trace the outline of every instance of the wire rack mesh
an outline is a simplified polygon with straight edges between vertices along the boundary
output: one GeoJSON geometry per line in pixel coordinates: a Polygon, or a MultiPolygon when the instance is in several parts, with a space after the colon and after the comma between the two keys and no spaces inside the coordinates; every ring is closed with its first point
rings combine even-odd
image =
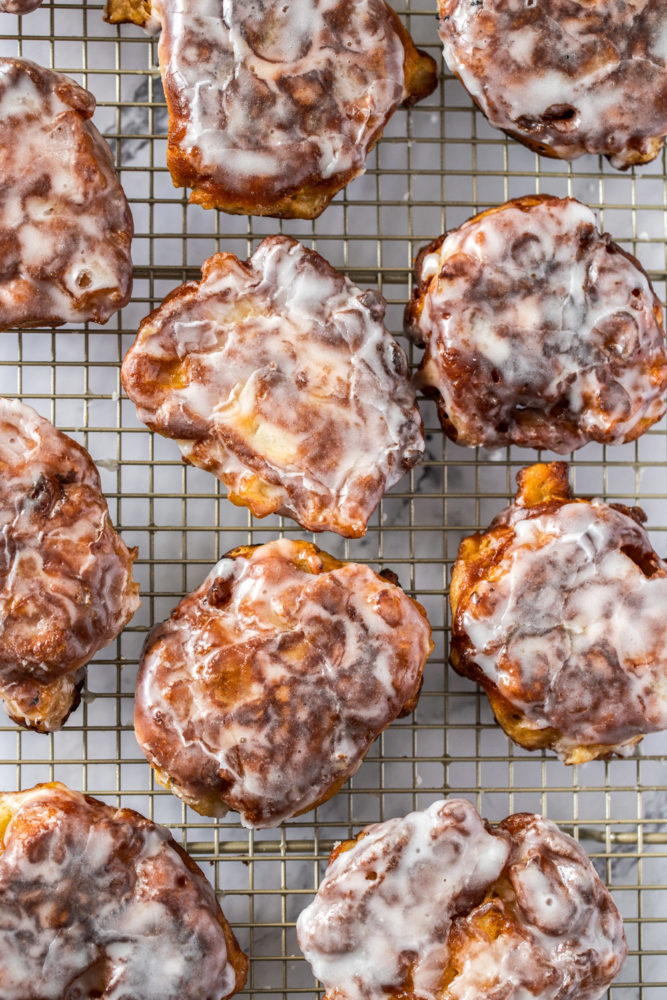
{"type": "MultiPolygon", "coordinates": [[[[204,820],[156,785],[133,735],[132,712],[137,660],[146,631],[203,578],[213,562],[235,545],[267,541],[282,533],[308,537],[297,525],[274,516],[258,522],[228,502],[213,476],[180,464],[174,443],[149,435],[120,391],[119,366],[142,317],[218,248],[247,257],[262,237],[282,230],[311,245],[362,286],[377,287],[388,301],[388,327],[400,337],[403,307],[410,293],[411,263],[420,246],[476,212],[515,196],[535,192],[575,195],[598,210],[604,227],[642,260],[664,303],[667,272],[667,164],[664,156],[639,170],[620,175],[601,160],[589,156],[570,165],[540,158],[488,126],[455,79],[445,74],[432,98],[393,117],[361,178],[354,181],[314,223],[234,217],[188,205],[185,192],[174,190],[165,166],[167,117],[154,44],[141,29],[105,25],[100,2],[47,3],[25,18],[0,14],[0,54],[23,56],[72,75],[97,97],[96,123],[111,145],[135,218],[133,302],[107,325],[3,333],[0,339],[0,393],[22,398],[86,446],[98,464],[113,517],[128,544],[140,547],[136,569],[143,605],[126,631],[90,665],[83,703],[61,732],[45,737],[0,724],[0,784],[9,790],[56,778],[113,803],[134,807],[168,826],[207,871],[252,965],[246,992],[273,998],[315,994],[315,983],[296,946],[294,920],[311,897],[334,842],[354,834],[365,824],[425,806],[444,794],[466,796],[492,821],[519,810],[542,811],[582,840],[625,918],[631,956],[609,995],[615,1000],[656,1000],[667,995],[667,778],[665,734],[648,737],[634,758],[567,768],[549,755],[531,754],[511,745],[495,724],[484,696],[447,668],[447,581],[460,538],[491,519],[514,492],[514,473],[536,453],[514,448],[488,452],[459,448],[444,438],[431,403],[422,405],[428,441],[426,459],[385,497],[363,540],[347,541],[328,534],[315,540],[333,554],[395,569],[404,588],[427,607],[436,643],[415,714],[392,725],[375,744],[357,775],[331,802],[273,831],[247,832],[231,813],[224,821],[204,820]]],[[[658,552],[667,551],[667,427],[664,421],[631,445],[609,448],[590,445],[571,456],[576,491],[643,505],[658,552]]],[[[415,40],[439,59],[434,3],[395,2],[415,40]]]]}

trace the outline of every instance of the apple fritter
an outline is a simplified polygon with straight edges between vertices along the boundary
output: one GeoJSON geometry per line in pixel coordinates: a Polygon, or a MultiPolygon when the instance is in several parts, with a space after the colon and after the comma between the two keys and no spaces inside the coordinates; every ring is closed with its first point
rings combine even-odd
{"type": "Polygon", "coordinates": [[[191,188],[190,201],[232,213],[304,218],[316,218],[340,189],[365,170],[365,160],[397,106],[411,104],[431,93],[437,84],[434,59],[417,49],[393,9],[383,0],[243,0],[107,0],[105,18],[113,23],[130,21],[160,32],[159,59],[169,113],[167,161],[175,186],[191,188]]]}
{"type": "Polygon", "coordinates": [[[19,58],[0,58],[0,328],[51,325],[92,320],[102,324],[129,301],[132,287],[132,264],[130,253],[133,230],[132,214],[115,172],[111,150],[91,121],[95,106],[94,96],[66,76],[19,58]]]}
{"type": "Polygon", "coordinates": [[[434,803],[427,809],[365,828],[355,839],[336,847],[314,900],[296,921],[299,944],[316,977],[325,984],[325,1000],[528,1000],[597,1000],[622,967],[627,951],[622,921],[612,899],[581,847],[546,818],[531,814],[513,814],[494,827],[483,821],[469,801],[453,799],[434,803]]]}
{"type": "Polygon", "coordinates": [[[123,362],[121,377],[126,392],[136,405],[139,418],[152,430],[176,440],[186,462],[211,471],[226,484],[230,501],[249,507],[258,518],[271,513],[287,514],[311,531],[331,530],[351,538],[365,534],[368,520],[386,490],[420,459],[424,447],[423,428],[404,353],[384,327],[385,302],[376,292],[362,292],[318,254],[285,235],[265,238],[248,262],[240,262],[232,253],[218,253],[204,263],[202,282],[189,282],[174,290],[140,326],[137,338],[123,362]]]}
{"type": "Polygon", "coordinates": [[[377,574],[365,565],[340,562],[308,542],[282,539],[253,548],[237,548],[221,559],[199,588],[183,599],[166,622],[155,626],[144,647],[135,697],[135,728],[138,741],[161,782],[201,814],[222,816],[230,809],[238,811],[245,827],[272,827],[329,799],[357,769],[374,739],[397,717],[413,710],[419,694],[425,662],[433,646],[424,609],[404,594],[392,573],[377,574]]]}
{"type": "Polygon", "coordinates": [[[112,526],[96,467],[85,450],[26,405],[0,397],[0,691],[0,698],[13,721],[40,732],[58,729],[78,704],[84,666],[94,654],[118,635],[139,606],[138,587],[131,575],[137,549],[129,550],[112,526]]]}
{"type": "Polygon", "coordinates": [[[485,689],[498,722],[513,740],[528,749],[551,748],[568,764],[616,755],[627,755],[646,733],[667,729],[667,672],[665,610],[667,599],[667,564],[657,556],[642,525],[646,517],[640,509],[572,496],[566,463],[538,464],[519,472],[517,500],[495,518],[488,530],[463,540],[452,574],[450,593],[453,619],[450,661],[458,672],[479,682],[485,689]]]}
{"type": "Polygon", "coordinates": [[[584,154],[603,154],[620,170],[652,160],[660,154],[667,131],[667,10],[663,0],[637,0],[619,5],[612,0],[551,0],[545,5],[536,0],[502,0],[491,3],[472,3],[468,0],[439,0],[440,32],[446,61],[491,123],[542,155],[569,160],[584,154]]]}
{"type": "Polygon", "coordinates": [[[407,334],[426,348],[417,380],[426,393],[436,398],[443,429],[458,444],[491,448],[512,444],[566,453],[591,441],[618,445],[635,439],[664,415],[667,363],[661,305],[639,261],[597,230],[594,212],[576,200],[544,196],[525,196],[478,215],[423,249],[416,260],[414,292],[405,317],[407,334]]]}
{"type": "Polygon", "coordinates": [[[25,791],[0,794],[0,891],[2,895],[2,919],[0,927],[0,959],[3,997],[9,1000],[80,998],[86,1000],[225,1000],[244,985],[248,965],[202,871],[165,830],[131,809],[117,809],[54,782],[25,791]]]}

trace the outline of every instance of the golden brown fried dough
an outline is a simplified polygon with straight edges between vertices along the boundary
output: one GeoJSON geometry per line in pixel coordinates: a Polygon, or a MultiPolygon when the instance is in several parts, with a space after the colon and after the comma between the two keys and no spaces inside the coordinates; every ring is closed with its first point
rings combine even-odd
{"type": "Polygon", "coordinates": [[[117,809],[54,782],[21,792],[0,794],[0,890],[2,897],[0,929],[0,959],[3,997],[9,1000],[80,998],[86,1000],[225,1000],[244,985],[248,965],[203,873],[164,829],[130,809],[117,809]]]}
{"type": "Polygon", "coordinates": [[[269,827],[327,801],[358,768],[373,741],[397,716],[411,712],[419,695],[424,665],[433,645],[424,609],[404,594],[392,574],[378,575],[366,566],[338,561],[308,542],[283,539],[257,547],[235,549],[219,562],[199,588],[180,602],[169,620],[155,627],[145,645],[138,677],[135,706],[135,728],[138,741],[161,782],[200,813],[219,816],[234,808],[246,827],[269,827]]]}
{"type": "Polygon", "coordinates": [[[499,723],[514,741],[529,749],[552,748],[567,764],[629,753],[644,734],[667,728],[667,676],[665,608],[667,604],[667,564],[657,556],[642,525],[643,511],[593,499],[573,499],[566,463],[538,464],[519,472],[516,502],[496,517],[488,530],[463,540],[452,575],[450,594],[453,618],[450,661],[457,671],[483,685],[499,723]]]}
{"type": "Polygon", "coordinates": [[[459,444],[492,448],[512,444],[566,453],[591,441],[615,445],[635,439],[664,414],[667,365],[661,306],[640,263],[597,229],[594,213],[578,201],[547,196],[525,196],[484,212],[423,249],[416,260],[414,292],[405,317],[407,333],[426,348],[417,383],[437,400],[441,422],[448,436],[459,444]]]}
{"type": "Polygon", "coordinates": [[[602,0],[495,0],[492,4],[465,0],[439,0],[440,30],[447,65],[456,74],[490,122],[540,154],[569,160],[587,153],[605,155],[619,170],[653,160],[661,151],[667,127],[667,11],[663,0],[637,0],[631,4],[602,0]]]}
{"type": "Polygon", "coordinates": [[[221,208],[230,213],[305,218],[316,218],[338,191],[365,169],[365,160],[396,108],[428,96],[436,86],[435,61],[416,48],[394,11],[384,0],[279,0],[237,0],[223,4],[221,0],[108,0],[104,17],[111,22],[130,21],[160,32],[159,59],[170,118],[167,163],[175,185],[191,187],[190,200],[209,208],[221,208]]]}
{"type": "Polygon", "coordinates": [[[26,405],[0,397],[0,698],[13,721],[41,732],[58,729],[78,704],[84,665],[120,633],[139,606],[138,587],[131,576],[136,550],[129,550],[113,529],[95,465],[85,450],[26,405]]]}
{"type": "Polygon", "coordinates": [[[370,517],[384,493],[421,457],[424,446],[422,425],[405,355],[383,325],[385,301],[376,293],[359,289],[317,254],[284,235],[265,238],[249,261],[242,263],[233,254],[218,253],[203,264],[203,281],[182,284],[141,324],[136,341],[123,362],[121,377],[124,389],[137,406],[139,418],[156,432],[176,440],[185,461],[213,472],[227,485],[230,501],[249,507],[258,518],[276,512],[293,517],[309,531],[330,530],[352,538],[364,534],[370,517]]]}
{"type": "Polygon", "coordinates": [[[0,58],[0,329],[92,321],[103,323],[129,301],[132,285],[132,265],[130,252],[134,224],[127,201],[115,173],[111,150],[91,121],[96,99],[69,78],[23,59],[0,58]]]}
{"type": "Polygon", "coordinates": [[[317,978],[325,984],[325,1000],[428,1000],[597,1000],[624,964],[627,948],[621,919],[611,898],[581,847],[547,819],[533,814],[514,814],[495,826],[485,823],[467,800],[437,801],[426,810],[365,828],[358,837],[335,848],[315,899],[296,921],[299,943],[317,978]]]}

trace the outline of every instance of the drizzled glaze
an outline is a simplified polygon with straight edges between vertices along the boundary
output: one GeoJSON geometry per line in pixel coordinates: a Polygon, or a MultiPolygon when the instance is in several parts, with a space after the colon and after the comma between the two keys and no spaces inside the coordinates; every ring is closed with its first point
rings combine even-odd
{"type": "Polygon", "coordinates": [[[492,124],[542,152],[569,160],[585,153],[605,154],[614,166],[622,169],[654,159],[660,152],[667,127],[667,13],[663,0],[634,0],[630,3],[613,3],[607,0],[510,0],[478,4],[469,0],[439,0],[440,33],[448,66],[456,74],[492,124]]]}
{"type": "Polygon", "coordinates": [[[90,120],[96,104],[93,96],[69,78],[22,59],[0,58],[0,329],[92,320],[102,323],[130,300],[132,276],[130,249],[133,227],[129,205],[115,175],[111,150],[90,120]]]}
{"type": "Polygon", "coordinates": [[[145,646],[136,690],[135,727],[139,742],[161,781],[196,809],[209,815],[224,815],[228,807],[239,811],[245,826],[270,827],[327,799],[356,771],[373,740],[397,715],[413,709],[419,690],[425,661],[432,647],[429,626],[422,610],[395,585],[361,564],[341,563],[307,543],[283,539],[252,549],[240,550],[221,560],[198,589],[179,604],[168,621],[155,627],[145,646]]]}
{"type": "Polygon", "coordinates": [[[667,365],[661,307],[640,264],[596,229],[594,212],[575,200],[547,196],[521,198],[472,219],[420,253],[416,268],[417,287],[406,313],[406,329],[427,347],[418,377],[420,385],[436,394],[446,433],[461,444],[494,447],[511,443],[564,453],[590,442],[621,443],[636,438],[664,414],[667,365]]]}
{"type": "Polygon", "coordinates": [[[42,730],[58,729],[77,701],[82,678],[79,670],[101,648],[117,636],[139,606],[138,589],[132,578],[132,563],[137,550],[129,551],[111,524],[95,466],[86,451],[27,406],[0,397],[0,696],[14,721],[42,730]]]}
{"type": "Polygon", "coordinates": [[[581,848],[550,821],[530,813],[510,816],[496,827],[489,827],[465,799],[435,802],[429,809],[365,828],[357,839],[335,850],[315,899],[296,921],[299,943],[317,978],[325,984],[327,997],[339,1000],[386,1000],[393,997],[417,997],[427,1000],[483,1000],[496,995],[504,1000],[596,1000],[621,968],[627,951],[621,919],[610,897],[581,848]]]}
{"type": "Polygon", "coordinates": [[[167,831],[131,810],[115,809],[55,782],[28,791],[0,795],[0,813],[4,834],[0,864],[0,890],[3,902],[0,929],[0,994],[4,1000],[54,1000],[99,997],[103,1000],[222,1000],[243,985],[247,964],[218,906],[212,888],[188,856],[178,848],[167,831]]]}
{"type": "Polygon", "coordinates": [[[227,484],[232,502],[248,505],[258,517],[276,511],[290,515],[311,531],[331,530],[347,536],[361,536],[382,495],[420,458],[425,443],[414,391],[408,381],[406,357],[383,325],[385,301],[374,292],[362,292],[318,255],[288,237],[274,236],[263,241],[247,264],[230,254],[217,254],[202,265],[203,281],[184,284],[141,324],[136,342],[122,363],[123,387],[137,406],[139,418],[152,429],[177,440],[185,461],[211,471],[227,484]]]}
{"type": "MultiPolygon", "coordinates": [[[[234,211],[246,211],[248,201],[255,201],[259,214],[283,214],[280,203],[304,189],[316,194],[319,185],[338,179],[313,214],[318,214],[336,191],[364,169],[366,155],[397,106],[408,98],[404,66],[406,53],[399,21],[383,0],[239,0],[152,0],[147,28],[160,31],[159,58],[170,115],[168,162],[176,184],[194,186],[192,200],[234,211]]],[[[118,6],[123,12],[128,4],[112,0],[108,12],[113,20],[118,6]]]]}
{"type": "MultiPolygon", "coordinates": [[[[636,520],[642,512],[611,506],[598,499],[589,502],[539,497],[527,506],[525,479],[532,480],[543,466],[526,470],[517,502],[497,517],[486,535],[474,536],[462,545],[457,572],[470,572],[471,584],[456,601],[452,649],[456,668],[474,675],[522,716],[522,729],[552,733],[549,743],[565,761],[628,751],[642,734],[667,728],[667,659],[665,651],[665,609],[667,605],[667,564],[657,557],[642,526],[636,520]],[[481,564],[470,552],[482,545],[481,564]]],[[[563,463],[545,467],[555,473],[568,474],[563,463]]]]}

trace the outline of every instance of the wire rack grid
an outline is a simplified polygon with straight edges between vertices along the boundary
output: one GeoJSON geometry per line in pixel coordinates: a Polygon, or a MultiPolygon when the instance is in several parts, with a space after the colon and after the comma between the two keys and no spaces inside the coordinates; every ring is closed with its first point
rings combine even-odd
{"type": "MultiPolygon", "coordinates": [[[[100,469],[111,512],[127,543],[140,548],[136,568],[144,604],[124,633],[90,664],[83,703],[61,732],[45,737],[0,724],[0,784],[9,790],[56,778],[108,801],[136,808],[168,826],[205,868],[251,961],[247,993],[271,998],[315,995],[315,984],[296,944],[294,920],[312,896],[333,843],[354,834],[365,824],[425,806],[444,794],[468,796],[491,821],[518,810],[542,811],[582,840],[625,918],[630,948],[628,963],[609,995],[615,1000],[657,1000],[667,995],[666,913],[667,909],[666,734],[648,737],[634,758],[567,768],[549,755],[530,754],[511,745],[495,724],[484,696],[447,668],[447,581],[460,538],[491,519],[513,494],[515,471],[534,460],[536,453],[514,448],[487,453],[460,448],[445,440],[430,402],[423,405],[428,444],[425,460],[385,497],[363,540],[346,541],[330,534],[314,539],[333,554],[395,569],[405,589],[427,607],[437,647],[427,666],[423,692],[414,716],[396,722],[379,738],[355,778],[329,803],[270,832],[243,831],[233,813],[223,821],[202,819],[156,785],[133,736],[132,709],[137,660],[146,631],[202,580],[212,563],[231,547],[270,540],[280,533],[307,537],[297,525],[276,517],[257,521],[228,502],[213,476],[180,464],[174,443],[149,435],[120,391],[119,366],[142,317],[218,248],[247,257],[262,237],[283,230],[315,248],[362,286],[377,287],[388,300],[388,327],[400,337],[403,307],[410,293],[411,263],[420,246],[476,212],[515,196],[535,192],[575,195],[598,210],[604,227],[642,260],[664,303],[667,272],[667,165],[664,154],[654,163],[622,175],[592,156],[570,164],[542,159],[488,126],[455,79],[445,74],[432,98],[393,117],[363,176],[351,183],[316,222],[286,222],[205,212],[172,186],[165,164],[167,118],[154,44],[141,29],[105,25],[100,2],[47,2],[25,18],[0,14],[0,55],[20,55],[68,73],[94,93],[98,101],[95,121],[115,151],[117,166],[135,218],[133,300],[109,325],[2,333],[0,340],[0,392],[25,400],[88,448],[100,469]]],[[[657,551],[667,551],[667,427],[664,420],[634,444],[611,448],[590,445],[571,457],[576,490],[644,506],[657,551]]],[[[397,0],[396,7],[417,42],[441,60],[433,3],[397,0]]]]}

